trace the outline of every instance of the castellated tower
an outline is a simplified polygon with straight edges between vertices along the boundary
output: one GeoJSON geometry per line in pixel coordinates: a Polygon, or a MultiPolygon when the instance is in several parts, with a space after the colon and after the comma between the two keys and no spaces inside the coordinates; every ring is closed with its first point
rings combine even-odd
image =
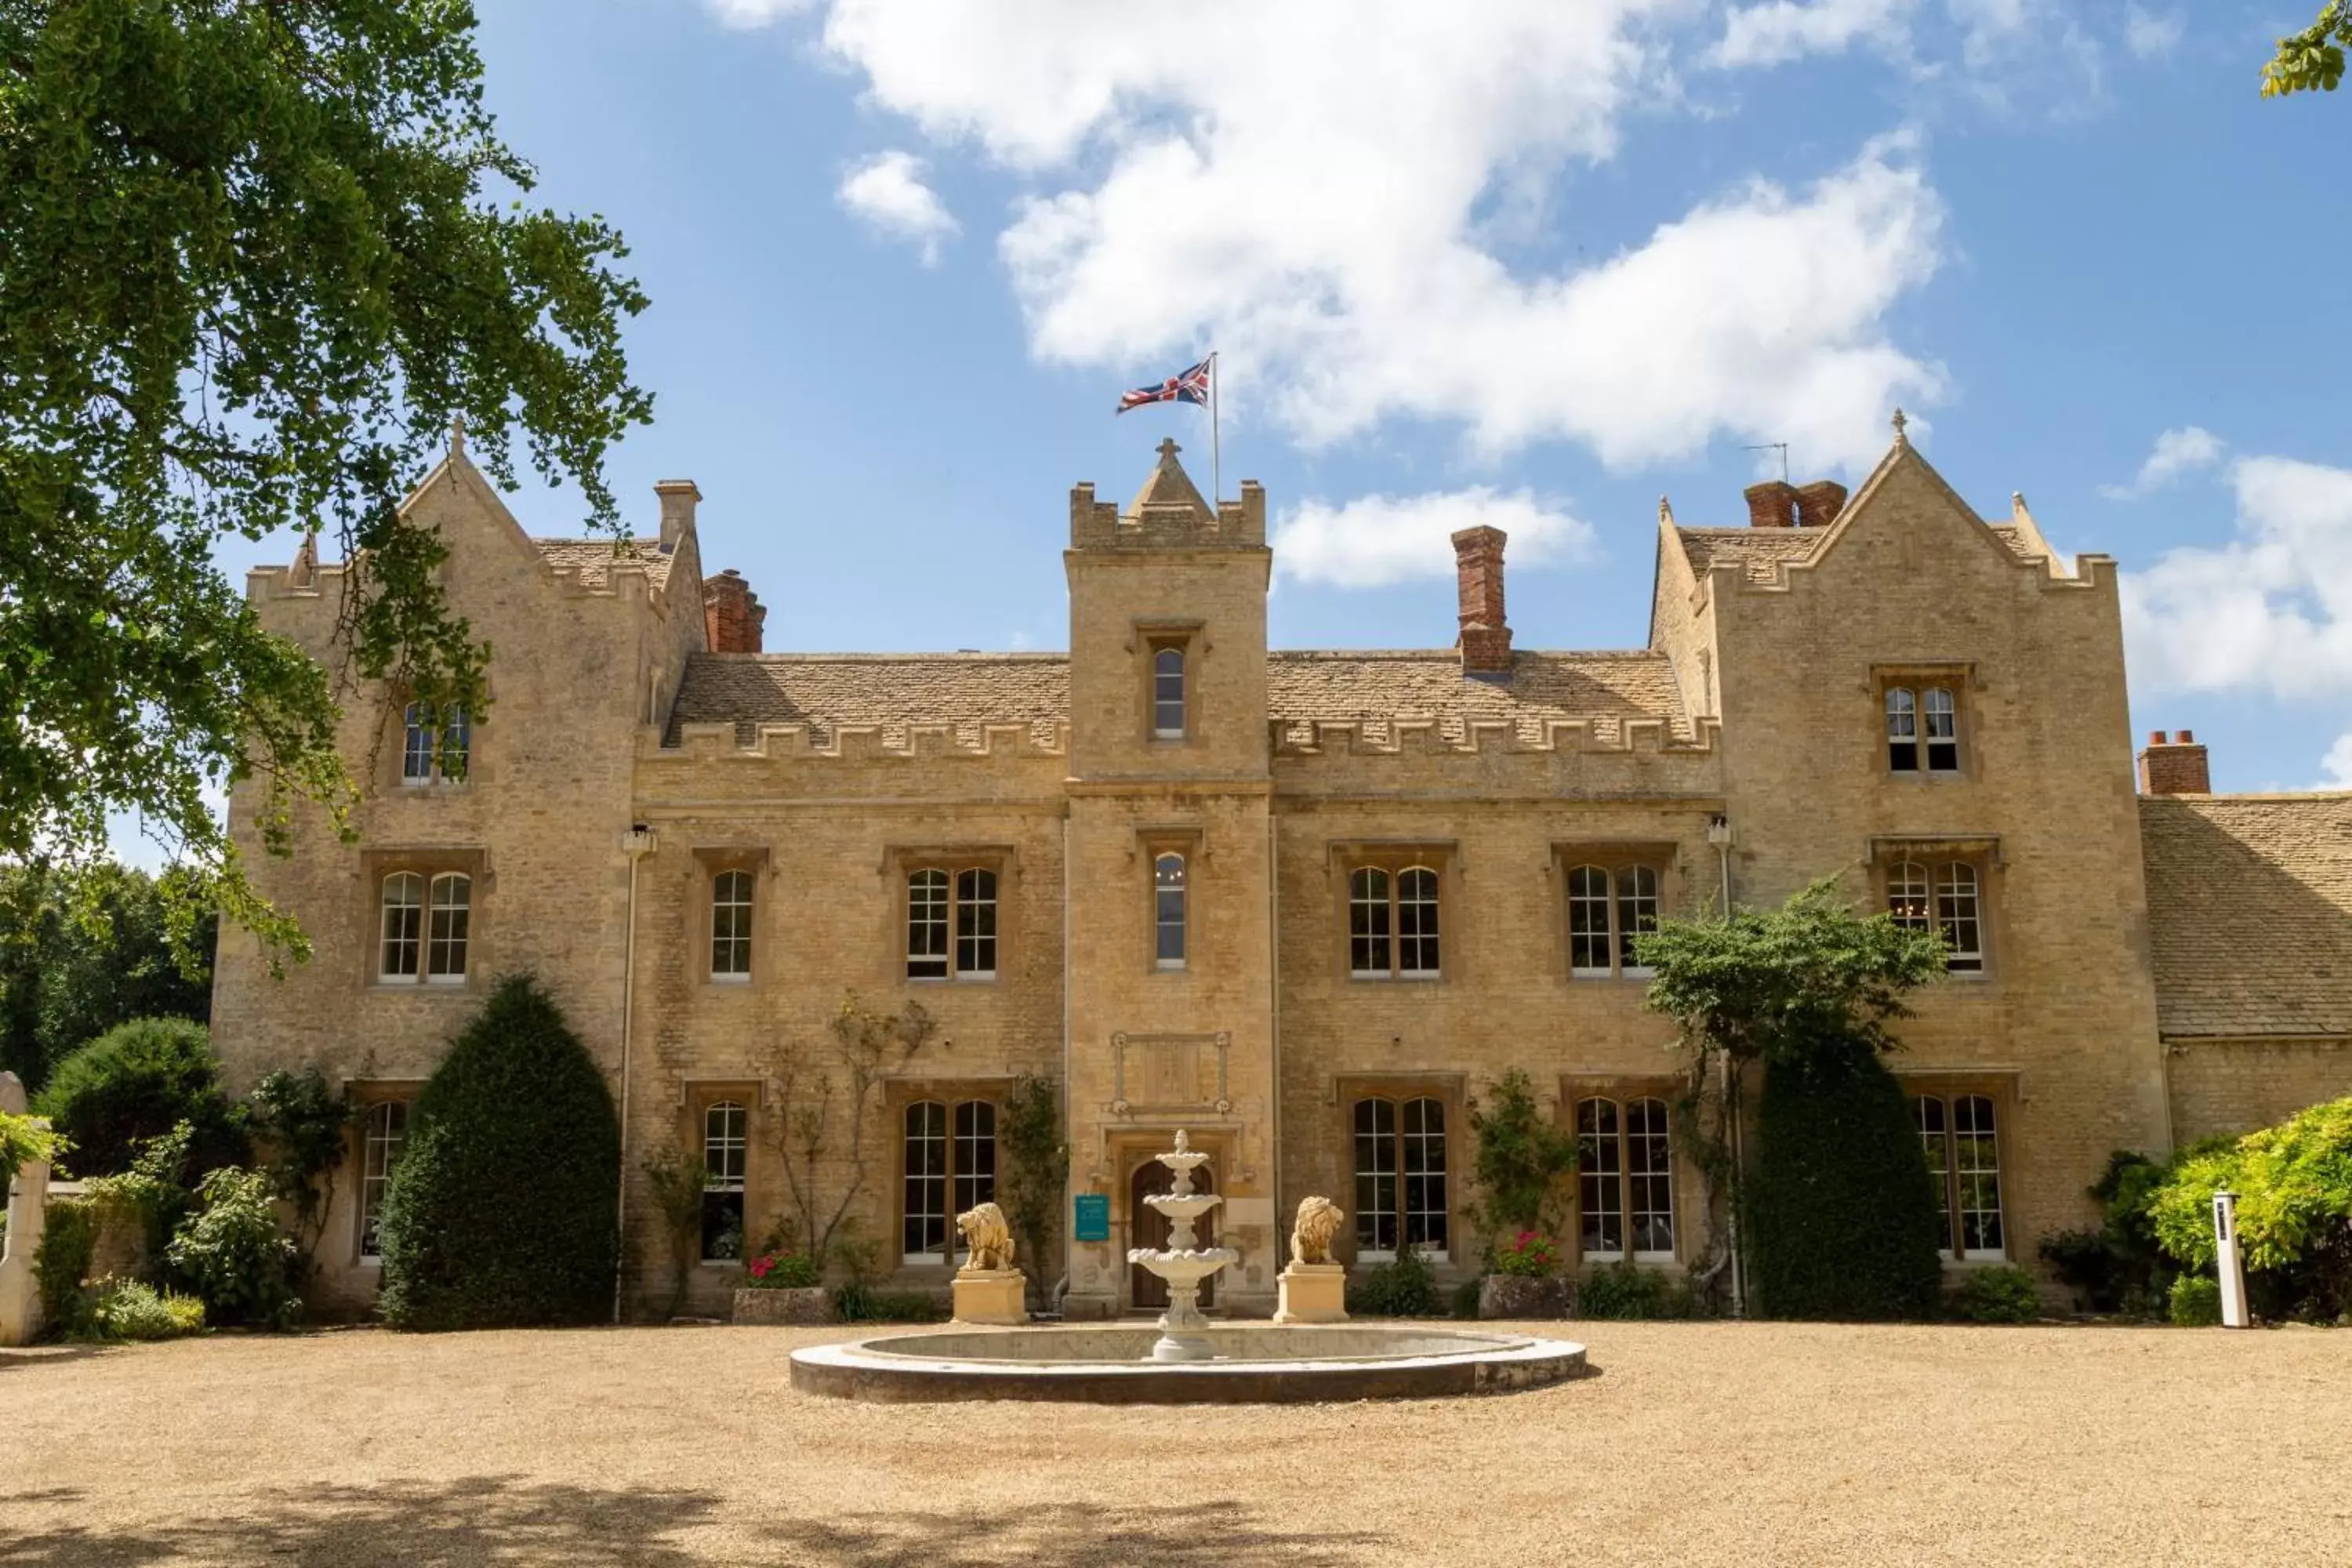
{"type": "Polygon", "coordinates": [[[1150,1212],[1133,1200],[1167,1173],[1152,1159],[1180,1125],[1213,1158],[1206,1176],[1223,1197],[1221,1240],[1241,1247],[1247,1264],[1223,1284],[1237,1310],[1269,1310],[1279,1254],[1274,1189],[1273,964],[1269,907],[1271,781],[1266,670],[1266,595],[1271,567],[1262,488],[1245,481],[1239,502],[1205,501],[1165,440],[1155,469],[1127,509],[1096,501],[1090,484],[1073,489],[1066,569],[1071,615],[1068,845],[1069,1137],[1075,1189],[1111,1192],[1120,1224],[1108,1243],[1074,1245],[1072,1310],[1114,1310],[1125,1291],[1152,1288],[1126,1279],[1125,1247],[1153,1243],[1150,1212]]]}

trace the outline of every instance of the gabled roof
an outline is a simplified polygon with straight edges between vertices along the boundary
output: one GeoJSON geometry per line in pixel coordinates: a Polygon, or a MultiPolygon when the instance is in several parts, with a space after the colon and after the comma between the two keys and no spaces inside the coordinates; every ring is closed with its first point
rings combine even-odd
{"type": "Polygon", "coordinates": [[[617,561],[645,571],[650,587],[657,592],[666,586],[674,557],[661,550],[659,537],[606,538],[534,538],[530,542],[551,570],[575,574],[583,586],[599,589],[609,585],[612,568],[617,561]]]}
{"type": "Polygon", "coordinates": [[[2352,793],[2255,795],[2145,795],[2139,805],[2159,1027],[2167,1036],[2302,1037],[2352,1034],[2352,793]]]}

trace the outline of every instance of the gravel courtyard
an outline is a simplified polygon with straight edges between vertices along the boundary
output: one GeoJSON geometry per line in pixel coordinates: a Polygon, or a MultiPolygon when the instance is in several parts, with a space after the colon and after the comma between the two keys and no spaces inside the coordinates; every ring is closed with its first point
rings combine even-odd
{"type": "Polygon", "coordinates": [[[406,1337],[363,1330],[278,1340],[232,1337],[121,1350],[0,1352],[0,1564],[882,1564],[1604,1563],[2352,1563],[2352,1332],[1579,1324],[1598,1375],[1537,1393],[1477,1400],[1318,1407],[877,1406],[803,1398],[786,1386],[788,1350],[843,1331],[709,1328],[406,1337]]]}

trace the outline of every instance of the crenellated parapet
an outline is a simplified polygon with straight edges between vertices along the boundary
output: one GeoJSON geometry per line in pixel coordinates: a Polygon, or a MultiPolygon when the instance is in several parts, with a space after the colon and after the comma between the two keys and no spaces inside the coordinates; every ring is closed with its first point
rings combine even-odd
{"type": "Polygon", "coordinates": [[[740,725],[729,722],[687,722],[677,726],[675,744],[665,744],[660,731],[648,728],[640,739],[639,758],[647,763],[730,760],[759,762],[820,761],[973,761],[1024,762],[1066,756],[1068,726],[1065,720],[1004,723],[794,724],[740,725]]]}
{"type": "Polygon", "coordinates": [[[1711,756],[1715,751],[1720,725],[1714,717],[1700,717],[1683,732],[1664,719],[1618,717],[1606,720],[1580,719],[1514,720],[1404,719],[1384,721],[1274,721],[1270,727],[1275,755],[1279,759],[1381,757],[1454,757],[1485,754],[1575,754],[1711,756]]]}

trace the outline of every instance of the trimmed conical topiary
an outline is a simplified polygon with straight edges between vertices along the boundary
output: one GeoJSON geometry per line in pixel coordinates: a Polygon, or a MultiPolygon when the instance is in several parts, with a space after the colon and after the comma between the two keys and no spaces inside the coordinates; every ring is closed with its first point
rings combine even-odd
{"type": "Polygon", "coordinates": [[[463,1030],[417,1100],[413,1124],[386,1194],[381,1223],[383,1319],[397,1328],[436,1330],[601,1321],[611,1315],[615,1279],[619,1131],[607,1083],[548,994],[529,975],[501,978],[483,1010],[463,1030]]]}
{"type": "Polygon", "coordinates": [[[1934,1191],[1909,1107],[1893,1074],[1868,1050],[1832,1053],[1813,1066],[1776,1065],[1768,1071],[1759,1105],[1758,1164],[1748,1195],[1748,1247],[1759,1312],[1765,1317],[1855,1321],[1931,1316],[1937,1308],[1940,1285],[1934,1191]]]}

